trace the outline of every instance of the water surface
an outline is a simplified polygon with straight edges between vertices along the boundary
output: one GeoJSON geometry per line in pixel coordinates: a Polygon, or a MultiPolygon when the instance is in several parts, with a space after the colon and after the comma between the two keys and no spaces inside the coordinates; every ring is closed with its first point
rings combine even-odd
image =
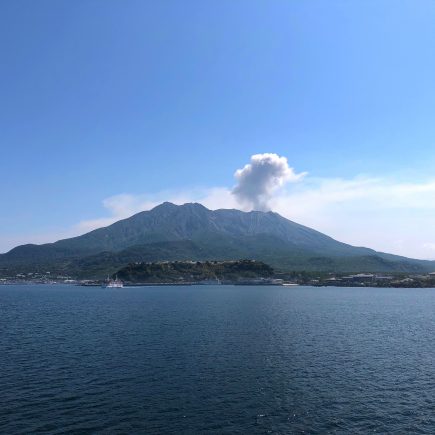
{"type": "Polygon", "coordinates": [[[435,433],[435,289],[376,289],[344,288],[208,286],[107,289],[66,286],[1,286],[0,294],[0,433],[8,433],[259,433],[435,433]]]}

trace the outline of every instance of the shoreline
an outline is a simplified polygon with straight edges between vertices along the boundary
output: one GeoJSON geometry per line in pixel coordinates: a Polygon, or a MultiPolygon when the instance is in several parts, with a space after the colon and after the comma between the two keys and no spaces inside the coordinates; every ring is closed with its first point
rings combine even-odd
{"type": "MultiPolygon", "coordinates": [[[[321,284],[303,283],[281,284],[242,283],[203,284],[199,282],[188,282],[184,283],[127,283],[121,288],[159,287],[190,287],[194,286],[201,287],[218,287],[222,286],[245,287],[278,287],[289,288],[298,287],[323,288],[355,288],[390,289],[435,289],[435,284],[427,285],[382,285],[384,286],[365,284],[367,285],[338,284],[321,284]]],[[[50,286],[57,285],[75,287],[83,287],[102,288],[101,284],[85,284],[75,283],[53,282],[37,282],[27,281],[25,282],[4,282],[0,283],[0,288],[3,286],[42,286],[40,285],[50,286]]]]}

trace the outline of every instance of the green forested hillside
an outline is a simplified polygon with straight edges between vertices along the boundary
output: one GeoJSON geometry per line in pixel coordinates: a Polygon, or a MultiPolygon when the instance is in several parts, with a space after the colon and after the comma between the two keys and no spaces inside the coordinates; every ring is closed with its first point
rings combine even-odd
{"type": "Polygon", "coordinates": [[[142,212],[107,227],[96,230],[81,236],[43,245],[26,245],[20,246],[0,256],[0,276],[17,272],[49,270],[83,278],[101,278],[132,262],[142,262],[188,260],[224,260],[251,259],[265,262],[280,270],[290,271],[295,270],[345,272],[426,272],[435,270],[435,262],[416,260],[377,252],[371,249],[351,246],[337,241],[321,233],[288,220],[274,212],[244,212],[237,210],[221,210],[211,211],[199,204],[187,204],[180,206],[169,203],[164,203],[149,211],[142,212]]]}
{"type": "Polygon", "coordinates": [[[245,278],[264,278],[272,276],[274,271],[271,267],[261,262],[249,260],[239,260],[241,261],[209,262],[175,262],[130,264],[123,268],[117,272],[117,277],[125,282],[132,283],[159,283],[200,282],[206,280],[226,280],[235,281],[245,278]]]}

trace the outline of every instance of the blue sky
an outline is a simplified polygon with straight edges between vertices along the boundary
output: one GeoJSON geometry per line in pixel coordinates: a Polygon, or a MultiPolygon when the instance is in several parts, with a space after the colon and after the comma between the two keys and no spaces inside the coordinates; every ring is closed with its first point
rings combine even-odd
{"type": "MultiPolygon", "coordinates": [[[[2,157],[0,176],[0,253],[23,241],[47,241],[81,232],[78,223],[119,216],[106,204],[116,198],[135,198],[132,202],[143,204],[176,197],[190,198],[189,193],[234,186],[234,172],[248,163],[253,154],[270,152],[286,157],[297,173],[308,172],[304,186],[296,191],[321,191],[338,179],[344,185],[364,178],[386,190],[411,183],[418,192],[426,188],[427,196],[418,198],[419,203],[431,203],[435,161],[435,86],[435,1],[253,1],[109,1],[51,1],[11,0],[0,2],[0,142],[2,157]]],[[[373,235],[344,199],[335,204],[344,222],[356,225],[341,233],[342,225],[328,209],[317,210],[317,221],[297,211],[304,202],[278,207],[287,217],[300,220],[345,241],[426,258],[433,243],[435,259],[435,232],[414,246],[398,248],[398,234],[406,230],[409,240],[417,240],[412,231],[417,219],[420,225],[432,225],[433,208],[421,207],[374,207],[380,200],[370,196],[371,210],[386,221],[400,213],[402,217],[396,233],[376,247],[376,234],[385,232],[382,226],[373,235]]],[[[289,184],[286,194],[294,195],[296,190],[289,184]]],[[[226,206],[224,198],[215,206],[226,206]]],[[[286,201],[301,199],[290,196],[286,201]]]]}

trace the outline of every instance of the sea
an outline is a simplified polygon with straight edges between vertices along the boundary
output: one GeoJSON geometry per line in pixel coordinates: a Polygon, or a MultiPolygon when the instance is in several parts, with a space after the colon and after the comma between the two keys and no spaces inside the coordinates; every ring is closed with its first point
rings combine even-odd
{"type": "Polygon", "coordinates": [[[111,289],[62,285],[0,285],[0,434],[320,434],[359,434],[378,433],[401,434],[435,434],[435,289],[403,289],[253,286],[217,286],[138,287],[111,289]]]}

